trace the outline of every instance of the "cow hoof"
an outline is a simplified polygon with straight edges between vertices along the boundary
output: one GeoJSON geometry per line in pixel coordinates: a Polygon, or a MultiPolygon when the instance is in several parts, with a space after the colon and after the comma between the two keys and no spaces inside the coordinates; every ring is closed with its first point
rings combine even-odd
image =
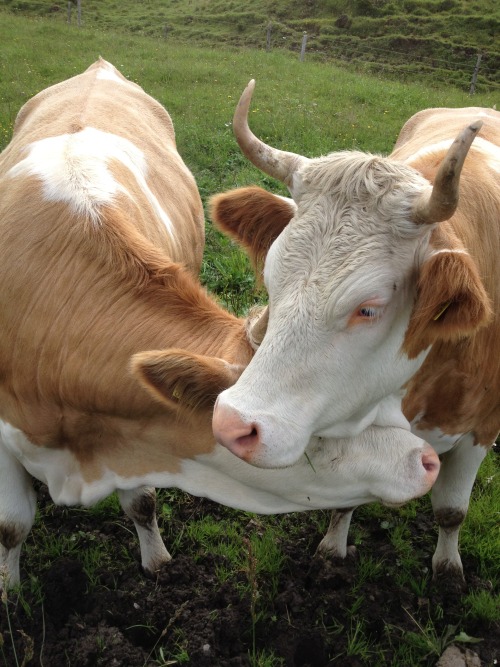
{"type": "Polygon", "coordinates": [[[437,566],[434,571],[433,578],[433,585],[439,590],[447,595],[451,595],[455,594],[460,595],[466,591],[467,587],[462,568],[459,566],[447,562],[437,566]]]}
{"type": "Polygon", "coordinates": [[[168,557],[170,558],[166,558],[153,566],[145,567],[141,565],[139,566],[142,573],[145,577],[152,580],[156,580],[161,573],[165,568],[166,566],[170,564],[172,560],[171,556],[168,557]]]}
{"type": "Polygon", "coordinates": [[[318,546],[315,554],[315,558],[321,558],[331,560],[344,560],[347,558],[354,559],[358,556],[356,546],[352,545],[347,546],[346,550],[341,550],[333,546],[323,544],[323,540],[318,546]]]}

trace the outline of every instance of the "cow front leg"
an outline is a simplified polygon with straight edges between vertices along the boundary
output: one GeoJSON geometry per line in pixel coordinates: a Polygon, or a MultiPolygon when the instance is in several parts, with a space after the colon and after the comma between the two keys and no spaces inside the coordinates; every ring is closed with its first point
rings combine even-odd
{"type": "Polygon", "coordinates": [[[34,521],[36,509],[36,496],[33,486],[31,477],[20,463],[5,447],[0,439],[0,590],[10,588],[20,583],[20,555],[22,546],[30,531],[34,521]]]}
{"type": "Polygon", "coordinates": [[[156,517],[156,492],[154,487],[141,487],[131,490],[117,490],[121,506],[128,517],[133,521],[139,538],[142,566],[145,572],[152,574],[156,573],[162,566],[171,560],[171,556],[166,548],[160,535],[156,517]]]}
{"type": "Polygon", "coordinates": [[[333,557],[344,558],[348,555],[353,555],[356,551],[354,546],[347,546],[348,533],[353,513],[355,508],[349,508],[341,510],[332,510],[330,523],[326,534],[318,545],[316,553],[326,557],[333,557]]]}
{"type": "Polygon", "coordinates": [[[487,452],[486,448],[480,445],[474,445],[474,439],[472,434],[465,434],[453,448],[443,455],[439,474],[433,488],[431,497],[434,515],[439,527],[438,542],[432,561],[434,579],[447,578],[454,578],[464,582],[462,563],[459,553],[459,531],[467,513],[471,492],[479,467],[487,452]]]}

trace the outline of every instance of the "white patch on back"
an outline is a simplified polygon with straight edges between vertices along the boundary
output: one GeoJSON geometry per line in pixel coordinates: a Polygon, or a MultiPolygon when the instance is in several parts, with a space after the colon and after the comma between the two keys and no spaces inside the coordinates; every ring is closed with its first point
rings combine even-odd
{"type": "Polygon", "coordinates": [[[118,193],[127,193],[124,187],[115,180],[108,167],[108,160],[117,160],[130,170],[147,199],[173,238],[173,228],[171,220],[162,208],[146,182],[147,166],[143,152],[127,139],[114,134],[88,127],[77,133],[50,137],[33,143],[27,147],[27,156],[8,171],[7,176],[13,178],[24,175],[36,176],[42,181],[44,197],[49,201],[66,202],[77,215],[88,217],[97,225],[100,220],[100,211],[103,206],[111,204],[118,193]]]}
{"type": "MultiPolygon", "coordinates": [[[[500,147],[481,137],[476,137],[473,142],[472,149],[482,152],[484,155],[484,160],[492,170],[500,173],[500,147]]],[[[454,141],[450,139],[439,142],[438,143],[423,147],[415,153],[408,157],[406,161],[411,164],[415,160],[427,155],[448,150],[454,141]]]]}
{"type": "Polygon", "coordinates": [[[120,84],[129,85],[129,82],[124,80],[118,76],[116,72],[114,67],[108,62],[103,60],[101,65],[96,73],[96,78],[104,80],[111,80],[120,84]]]}
{"type": "Polygon", "coordinates": [[[436,255],[446,253],[450,253],[470,255],[469,254],[465,249],[458,249],[446,248],[444,249],[436,250],[432,250],[430,253],[430,257],[434,257],[436,255]]]}

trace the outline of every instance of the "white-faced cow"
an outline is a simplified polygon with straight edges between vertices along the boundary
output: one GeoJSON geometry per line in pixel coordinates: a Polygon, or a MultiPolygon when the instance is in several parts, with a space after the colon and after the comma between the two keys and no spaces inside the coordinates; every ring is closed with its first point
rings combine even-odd
{"type": "MultiPolygon", "coordinates": [[[[312,159],[271,148],[254,136],[246,120],[254,83],[248,84],[235,113],[234,130],[242,151],[262,171],[286,183],[294,199],[289,203],[276,197],[275,208],[282,218],[287,208],[290,222],[269,249],[263,276],[269,293],[269,322],[262,345],[235,385],[219,395],[212,424],[218,441],[242,458],[262,467],[291,465],[300,457],[312,436],[349,438],[374,425],[383,439],[386,428],[406,428],[428,441],[444,459],[431,498],[439,528],[439,540],[433,560],[434,574],[451,571],[463,576],[458,547],[458,532],[467,510],[472,486],[480,463],[500,430],[500,286],[498,264],[500,249],[500,113],[485,108],[431,109],[416,114],[405,125],[389,158],[350,150],[312,159]]],[[[223,226],[236,219],[251,245],[255,224],[270,225],[269,217],[258,218],[259,198],[270,212],[268,192],[244,189],[220,195],[213,200],[213,216],[223,226]]],[[[337,545],[346,533],[346,517],[337,545]]]]}
{"type": "MultiPolygon", "coordinates": [[[[30,476],[45,482],[55,503],[90,505],[117,489],[122,506],[135,523],[140,539],[142,566],[152,572],[170,559],[156,526],[154,486],[174,486],[237,508],[266,513],[347,506],[376,499],[395,504],[427,492],[437,476],[439,462],[432,448],[408,432],[394,427],[388,437],[388,448],[372,427],[355,439],[326,443],[314,437],[308,445],[309,458],[286,470],[264,471],[249,465],[215,442],[211,422],[213,404],[220,390],[235,381],[254,353],[249,340],[260,342],[261,319],[244,321],[222,310],[197,281],[204,241],[204,215],[195,182],[176,150],[172,121],[162,106],[102,59],[82,74],[43,91],[25,104],[16,120],[12,141],[0,157],[0,586],[20,582],[20,548],[33,523],[36,499],[30,476]],[[397,479],[389,485],[389,470],[397,479]]],[[[290,219],[287,212],[267,240],[263,238],[257,254],[262,253],[290,219]]]]}

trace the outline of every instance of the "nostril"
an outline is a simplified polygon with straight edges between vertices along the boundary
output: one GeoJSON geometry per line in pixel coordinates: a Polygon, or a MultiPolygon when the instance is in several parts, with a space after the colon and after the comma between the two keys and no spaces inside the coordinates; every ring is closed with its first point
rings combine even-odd
{"type": "Polygon", "coordinates": [[[247,448],[255,446],[259,441],[259,434],[257,429],[253,424],[249,433],[240,436],[235,439],[235,442],[238,446],[247,448]]]}
{"type": "Polygon", "coordinates": [[[423,453],[422,458],[422,464],[425,470],[432,473],[438,471],[440,466],[438,455],[431,449],[423,453]]]}

